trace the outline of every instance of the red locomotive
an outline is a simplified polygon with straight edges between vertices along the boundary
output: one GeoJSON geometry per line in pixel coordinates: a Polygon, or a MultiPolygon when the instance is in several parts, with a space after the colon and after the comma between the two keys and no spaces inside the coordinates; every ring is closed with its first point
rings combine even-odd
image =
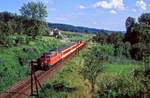
{"type": "Polygon", "coordinates": [[[83,47],[86,43],[85,41],[80,41],[68,47],[63,48],[65,49],[57,50],[51,50],[46,53],[45,53],[39,58],[38,58],[36,62],[37,62],[37,64],[36,69],[39,70],[48,70],[49,68],[50,67],[54,65],[58,62],[61,61],[66,58],[73,53],[77,51],[83,47]]]}

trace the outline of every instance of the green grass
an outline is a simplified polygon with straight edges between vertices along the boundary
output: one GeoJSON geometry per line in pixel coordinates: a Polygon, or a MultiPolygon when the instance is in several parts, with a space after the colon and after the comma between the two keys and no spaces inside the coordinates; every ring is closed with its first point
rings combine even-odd
{"type": "Polygon", "coordinates": [[[96,44],[91,44],[98,47],[105,52],[108,57],[108,61],[104,64],[104,70],[103,72],[110,74],[119,74],[126,75],[130,74],[133,70],[134,68],[138,66],[138,63],[135,61],[129,58],[123,57],[125,56],[117,57],[113,56],[114,53],[113,52],[114,50],[112,45],[111,44],[105,45],[98,44],[94,43],[96,44]]]}
{"type": "MultiPolygon", "coordinates": [[[[85,81],[80,73],[81,72],[81,68],[84,67],[84,54],[86,54],[87,50],[94,46],[97,46],[109,56],[109,60],[104,63],[104,69],[102,73],[100,73],[97,79],[98,83],[102,80],[105,81],[104,79],[106,79],[110,80],[112,76],[116,79],[118,76],[125,77],[123,76],[128,77],[132,72],[134,68],[138,66],[139,65],[132,60],[127,58],[121,57],[114,57],[113,54],[113,46],[111,45],[102,45],[93,43],[89,43],[88,47],[80,52],[80,54],[76,56],[71,60],[69,60],[59,72],[54,75],[52,79],[48,81],[48,82],[44,87],[46,93],[46,97],[41,91],[41,96],[43,96],[47,98],[90,98],[91,95],[89,94],[90,88],[91,90],[90,85],[88,81],[85,81]],[[60,90],[59,90],[55,87],[59,87],[58,86],[64,87],[60,90]]],[[[0,90],[4,90],[17,81],[24,78],[25,76],[29,74],[29,73],[28,61],[38,58],[43,52],[45,52],[50,49],[55,48],[63,47],[67,43],[63,40],[57,39],[50,37],[42,36],[44,37],[38,37],[37,39],[30,42],[29,45],[21,45],[16,47],[6,48],[2,47],[0,50],[0,78],[0,90]],[[18,57],[22,58],[24,62],[24,66],[20,65],[18,61],[18,57]],[[34,51],[30,52],[25,52],[24,53],[23,48],[30,49],[30,48],[34,51]]],[[[83,34],[78,34],[70,32],[63,32],[69,39],[71,41],[84,40],[88,40],[91,36],[83,34]]],[[[112,82],[115,81],[112,78],[112,82]]]]}
{"type": "MultiPolygon", "coordinates": [[[[57,39],[52,37],[44,36],[39,36],[35,39],[30,39],[30,41],[28,45],[24,43],[15,46],[15,48],[12,44],[11,47],[6,47],[0,46],[0,92],[6,89],[12,85],[13,84],[22,79],[30,73],[30,69],[28,65],[31,60],[36,59],[43,53],[46,52],[51,49],[63,47],[67,44],[69,44],[69,42],[67,42],[62,39],[57,39]],[[19,59],[20,58],[23,64],[20,64],[19,59]],[[23,50],[25,49],[26,51],[23,50]]],[[[68,35],[73,37],[69,37],[69,40],[73,41],[78,40],[87,40],[89,37],[89,35],[81,34],[80,35],[72,32],[65,32],[65,34],[70,34],[68,35]]],[[[26,39],[30,38],[29,36],[21,35],[13,35],[8,37],[12,39],[12,40],[17,38],[17,37],[26,39]]],[[[64,73],[64,75],[67,75],[67,73],[64,73]]],[[[70,85],[72,85],[71,83],[70,85]]],[[[69,75],[68,76],[69,78],[69,75]]]]}
{"type": "MultiPolygon", "coordinates": [[[[83,58],[87,51],[89,49],[94,46],[97,46],[103,50],[107,53],[112,57],[113,52],[113,48],[112,45],[101,45],[90,43],[87,48],[81,51],[79,55],[75,56],[74,58],[64,65],[63,69],[56,74],[44,87],[48,96],[47,94],[46,98],[83,98],[90,98],[91,94],[90,96],[89,91],[91,90],[89,82],[84,80],[81,74],[80,74],[82,66],[83,68],[84,66],[84,60],[83,58]],[[56,91],[58,90],[54,89],[54,85],[58,85],[60,84],[64,86],[64,87],[69,88],[75,89],[74,91],[70,92],[64,90],[60,91],[56,91]],[[48,84],[49,86],[47,86],[48,84]],[[48,87],[50,86],[50,88],[48,87]]],[[[117,79],[120,77],[126,77],[130,76],[134,68],[134,67],[138,66],[130,59],[124,58],[125,59],[119,58],[121,59],[117,58],[113,57],[113,60],[112,58],[106,62],[104,64],[104,68],[103,72],[100,73],[97,79],[97,82],[99,86],[101,80],[106,81],[102,79],[107,79],[109,82],[109,78],[113,84],[116,78],[117,79]],[[112,79],[114,76],[114,80],[112,79]],[[119,60],[117,61],[116,59],[117,59],[119,60]],[[109,61],[112,60],[111,62],[109,61]],[[116,60],[117,62],[115,62],[116,60]]],[[[44,96],[42,92],[41,94],[44,96]]],[[[131,81],[133,80],[128,79],[131,81]]]]}
{"type": "MultiPolygon", "coordinates": [[[[82,54],[86,52],[85,50],[87,49],[85,49],[81,51],[80,54],[77,55],[66,63],[62,69],[56,74],[54,75],[52,79],[48,81],[48,82],[44,87],[45,90],[47,94],[46,98],[68,98],[66,97],[73,98],[82,98],[83,96],[87,96],[86,98],[88,98],[88,95],[87,91],[88,87],[86,86],[85,85],[83,77],[80,75],[80,71],[83,66],[83,61],[84,63],[83,56],[82,54]],[[59,91],[56,89],[54,89],[56,85],[60,85],[64,87],[61,91],[59,91]],[[70,89],[68,90],[66,92],[66,89],[70,89]]],[[[45,97],[45,94],[44,96],[42,92],[41,95],[45,97]]]]}
{"type": "Polygon", "coordinates": [[[92,36],[91,34],[77,33],[73,32],[61,31],[62,34],[68,38],[69,38],[70,41],[76,41],[83,40],[87,40],[93,37],[92,36]]]}
{"type": "Polygon", "coordinates": [[[111,74],[119,74],[126,75],[131,73],[132,70],[133,72],[134,65],[132,64],[119,64],[115,63],[117,64],[113,63],[115,64],[108,64],[104,65],[104,72],[111,74]]]}
{"type": "Polygon", "coordinates": [[[0,91],[4,90],[13,84],[17,81],[22,79],[27,75],[30,73],[30,69],[28,65],[31,60],[36,59],[43,53],[51,49],[56,48],[62,47],[67,43],[62,43],[60,40],[49,37],[41,37],[31,41],[30,42],[28,45],[20,45],[16,47],[4,48],[6,47],[1,47],[0,52],[0,91]],[[20,58],[23,64],[21,65],[19,61],[19,57],[20,58]],[[27,49],[27,51],[22,50],[24,49],[27,49]]]}

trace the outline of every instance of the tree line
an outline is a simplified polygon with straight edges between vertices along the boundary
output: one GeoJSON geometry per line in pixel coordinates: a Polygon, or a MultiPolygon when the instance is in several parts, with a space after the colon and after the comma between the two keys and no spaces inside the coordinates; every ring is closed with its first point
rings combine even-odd
{"type": "Polygon", "coordinates": [[[52,23],[48,23],[48,27],[51,28],[55,28],[53,29],[58,28],[60,30],[72,32],[78,32],[87,33],[96,34],[98,32],[107,32],[111,33],[113,31],[111,31],[100,29],[91,28],[79,26],[75,26],[66,24],[52,23]]]}
{"type": "Polygon", "coordinates": [[[130,43],[132,46],[131,54],[132,58],[134,58],[138,60],[142,59],[143,57],[148,56],[150,55],[150,50],[149,52],[150,48],[150,13],[145,13],[143,14],[139,17],[137,22],[136,23],[136,19],[132,17],[128,17],[126,21],[126,27],[127,31],[125,35],[124,41],[126,41],[130,42],[130,43]]]}
{"type": "MultiPolygon", "coordinates": [[[[8,46],[8,44],[12,44],[12,37],[9,36],[18,35],[24,35],[31,36],[32,39],[34,39],[39,35],[43,35],[47,33],[48,29],[47,23],[46,23],[45,19],[47,16],[46,6],[41,2],[30,2],[28,3],[23,5],[20,9],[20,11],[21,15],[16,15],[18,14],[7,12],[0,12],[0,34],[1,36],[0,41],[0,45],[3,46],[8,46]]],[[[16,44],[20,38],[16,39],[15,40],[16,44]]],[[[21,37],[20,39],[22,39],[21,37]]]]}
{"type": "Polygon", "coordinates": [[[93,41],[95,41],[102,44],[113,44],[115,48],[114,53],[114,55],[124,55],[128,57],[130,57],[137,60],[141,60],[145,57],[149,56],[150,54],[150,22],[150,13],[143,13],[138,19],[137,23],[136,20],[136,19],[132,17],[128,17],[125,24],[126,26],[126,33],[110,33],[112,34],[104,33],[99,33],[95,36],[93,37],[93,41]],[[121,49],[124,48],[126,49],[121,49]]]}

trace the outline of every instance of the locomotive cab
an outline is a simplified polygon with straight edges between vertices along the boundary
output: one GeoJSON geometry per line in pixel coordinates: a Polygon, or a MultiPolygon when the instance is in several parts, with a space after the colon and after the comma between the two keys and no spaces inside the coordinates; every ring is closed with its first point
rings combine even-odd
{"type": "Polygon", "coordinates": [[[37,60],[38,64],[38,68],[39,70],[43,70],[46,71],[47,70],[59,60],[61,60],[59,58],[61,57],[60,53],[57,52],[56,49],[52,49],[54,50],[50,50],[46,53],[45,53],[37,60]]]}
{"type": "Polygon", "coordinates": [[[44,70],[48,69],[48,67],[47,60],[51,58],[50,57],[47,53],[44,53],[41,57],[37,59],[38,67],[39,70],[44,70]]]}

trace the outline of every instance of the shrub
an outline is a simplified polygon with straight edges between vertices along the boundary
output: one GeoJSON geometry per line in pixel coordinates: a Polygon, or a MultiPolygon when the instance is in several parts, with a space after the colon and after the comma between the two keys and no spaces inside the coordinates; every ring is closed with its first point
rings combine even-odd
{"type": "Polygon", "coordinates": [[[144,89],[142,91],[143,95],[144,93],[146,97],[147,96],[146,98],[149,98],[150,96],[150,91],[149,93],[150,87],[149,83],[150,85],[150,55],[149,57],[145,57],[144,60],[144,66],[143,67],[135,68],[133,72],[134,76],[135,79],[139,81],[140,81],[140,82],[144,87],[144,89]]]}
{"type": "Polygon", "coordinates": [[[150,55],[149,49],[142,43],[138,43],[134,45],[133,45],[131,50],[130,51],[131,57],[134,59],[138,60],[142,60],[142,58],[146,55],[144,54],[149,55],[150,55]]]}
{"type": "Polygon", "coordinates": [[[124,43],[120,41],[121,42],[116,42],[114,45],[114,56],[119,56],[120,58],[123,54],[123,47],[124,43]]]}
{"type": "Polygon", "coordinates": [[[134,98],[140,95],[139,94],[139,93],[142,87],[140,83],[139,82],[127,77],[122,77],[118,75],[105,75],[101,77],[101,78],[98,82],[98,88],[99,88],[97,92],[94,96],[94,98],[134,98]]]}

